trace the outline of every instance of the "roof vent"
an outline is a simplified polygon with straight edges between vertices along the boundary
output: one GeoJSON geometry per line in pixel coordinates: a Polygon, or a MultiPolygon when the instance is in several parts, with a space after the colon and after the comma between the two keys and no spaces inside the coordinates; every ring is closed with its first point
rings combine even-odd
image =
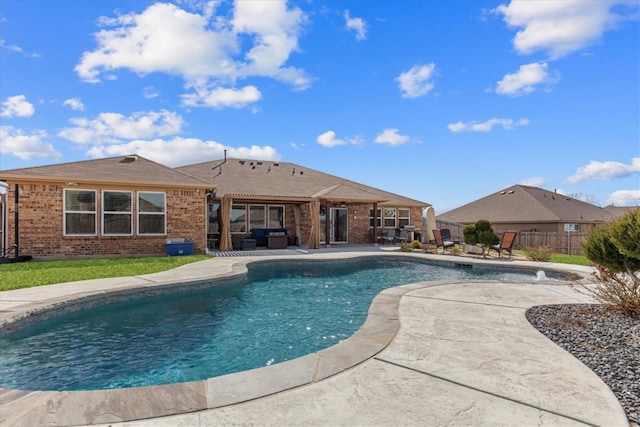
{"type": "Polygon", "coordinates": [[[273,165],[277,167],[278,165],[279,167],[279,163],[278,162],[274,162],[273,165]]]}
{"type": "Polygon", "coordinates": [[[131,163],[136,161],[137,160],[137,156],[135,155],[126,155],[128,156],[124,156],[124,158],[119,162],[122,163],[131,163]]]}
{"type": "Polygon", "coordinates": [[[264,163],[261,161],[256,162],[257,165],[261,165],[264,163]]]}
{"type": "Polygon", "coordinates": [[[501,191],[500,194],[503,195],[507,193],[505,191],[501,191]]]}
{"type": "Polygon", "coordinates": [[[511,190],[507,193],[509,194],[513,194],[514,192],[514,190],[511,190]]]}
{"type": "Polygon", "coordinates": [[[240,160],[239,163],[240,165],[244,165],[245,163],[245,161],[244,160],[240,160]]]}

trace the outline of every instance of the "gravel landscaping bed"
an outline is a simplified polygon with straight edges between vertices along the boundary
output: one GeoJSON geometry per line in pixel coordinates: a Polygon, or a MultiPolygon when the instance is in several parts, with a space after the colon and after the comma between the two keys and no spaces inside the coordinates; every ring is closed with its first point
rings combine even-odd
{"type": "Polygon", "coordinates": [[[574,356],[596,373],[612,390],[622,405],[632,426],[640,426],[640,319],[635,319],[609,310],[603,305],[578,304],[580,305],[552,305],[531,307],[526,313],[527,319],[535,328],[574,356]]]}

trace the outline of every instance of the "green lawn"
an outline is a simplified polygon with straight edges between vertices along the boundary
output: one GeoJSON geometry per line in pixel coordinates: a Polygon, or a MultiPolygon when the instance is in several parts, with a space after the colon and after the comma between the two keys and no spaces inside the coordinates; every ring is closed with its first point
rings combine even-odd
{"type": "Polygon", "coordinates": [[[130,258],[87,259],[75,260],[47,261],[34,261],[4,264],[0,264],[0,291],[24,288],[66,282],[91,279],[128,276],[146,274],[169,270],[185,264],[212,258],[208,255],[193,255],[189,256],[169,256],[130,258]]]}
{"type": "MultiPolygon", "coordinates": [[[[5,264],[0,264],[0,291],[24,288],[58,283],[101,278],[118,277],[147,274],[169,270],[193,262],[209,259],[210,255],[193,255],[189,256],[126,258],[93,259],[48,261],[34,261],[5,264]]],[[[556,254],[551,254],[550,262],[581,265],[591,265],[590,261],[583,256],[556,254]]]]}

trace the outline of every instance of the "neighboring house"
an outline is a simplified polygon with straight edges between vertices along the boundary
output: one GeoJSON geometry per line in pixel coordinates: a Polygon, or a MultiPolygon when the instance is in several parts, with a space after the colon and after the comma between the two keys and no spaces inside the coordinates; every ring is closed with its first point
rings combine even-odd
{"type": "Polygon", "coordinates": [[[7,182],[6,237],[7,249],[17,244],[20,255],[27,254],[36,257],[59,257],[157,254],[165,253],[165,242],[168,237],[180,237],[194,242],[194,247],[203,252],[205,243],[203,225],[206,220],[206,198],[209,185],[205,182],[139,156],[133,155],[118,157],[1,171],[0,180],[7,182]]]}
{"type": "Polygon", "coordinates": [[[499,233],[509,230],[521,232],[540,232],[553,233],[574,232],[589,233],[598,225],[608,222],[620,216],[625,212],[625,208],[603,208],[551,191],[523,185],[515,185],[437,216],[439,222],[457,223],[463,226],[472,224],[481,219],[490,221],[495,231],[499,233]]]}
{"type": "Polygon", "coordinates": [[[398,230],[405,227],[421,228],[423,211],[429,204],[304,167],[293,163],[225,158],[220,160],[176,168],[180,171],[210,183],[214,190],[209,202],[208,239],[217,241],[222,250],[230,250],[232,236],[250,236],[253,229],[286,229],[288,234],[295,237],[296,243],[313,248],[333,244],[375,244],[383,229],[398,230]]]}
{"type": "Polygon", "coordinates": [[[5,241],[9,249],[17,244],[20,253],[40,257],[127,255],[155,255],[164,253],[166,239],[181,238],[194,242],[195,252],[201,253],[215,244],[222,250],[232,250],[232,236],[249,237],[253,229],[285,229],[293,243],[315,248],[322,244],[375,244],[383,228],[395,230],[421,226],[423,211],[429,204],[289,163],[257,160],[225,159],[176,168],[170,168],[136,155],[19,169],[0,171],[0,180],[7,183],[5,241]]]}

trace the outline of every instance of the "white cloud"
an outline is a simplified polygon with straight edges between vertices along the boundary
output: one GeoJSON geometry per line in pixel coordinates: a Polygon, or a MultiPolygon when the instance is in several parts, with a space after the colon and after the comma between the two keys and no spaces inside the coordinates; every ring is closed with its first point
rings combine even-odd
{"type": "Polygon", "coordinates": [[[65,100],[62,105],[68,106],[73,110],[79,111],[83,111],[85,107],[79,98],[72,98],[65,100]]]}
{"type": "Polygon", "coordinates": [[[576,183],[588,180],[609,180],[617,178],[623,178],[635,173],[640,173],[640,157],[636,157],[631,159],[631,164],[627,165],[619,162],[611,161],[602,162],[598,161],[590,161],[588,165],[579,168],[575,174],[566,179],[568,183],[576,183]]]}
{"type": "Polygon", "coordinates": [[[355,32],[357,41],[361,41],[366,39],[366,24],[364,20],[360,18],[351,18],[349,10],[345,10],[344,15],[346,28],[355,32]]]}
{"type": "Polygon", "coordinates": [[[0,117],[31,117],[35,111],[35,107],[31,103],[27,101],[25,95],[18,95],[7,98],[7,100],[2,103],[2,109],[0,112],[0,117]]]}
{"type": "Polygon", "coordinates": [[[400,145],[404,144],[410,140],[409,136],[399,134],[397,128],[393,128],[386,129],[376,136],[375,141],[376,143],[381,144],[396,145],[400,145]]]}
{"type": "Polygon", "coordinates": [[[215,16],[215,2],[203,13],[191,13],[172,4],[155,3],[139,14],[120,15],[115,18],[101,18],[100,23],[105,27],[94,35],[97,45],[96,50],[84,52],[74,71],[86,82],[97,82],[103,77],[108,78],[114,70],[126,69],[139,74],[159,72],[182,76],[188,87],[207,86],[214,82],[215,86],[228,85],[238,78],[253,76],[269,77],[288,83],[300,90],[310,86],[310,80],[302,70],[286,66],[290,54],[298,49],[298,37],[306,20],[305,15],[297,8],[288,9],[285,0],[259,1],[246,1],[236,0],[232,19],[223,15],[215,16]]]}
{"type": "Polygon", "coordinates": [[[431,63],[426,65],[415,65],[408,71],[401,73],[396,79],[402,92],[402,98],[415,98],[423,96],[429,93],[434,87],[432,79],[435,69],[435,63],[431,63]]]}
{"type": "Polygon", "coordinates": [[[253,36],[254,46],[244,55],[248,62],[241,64],[238,69],[238,75],[243,76],[255,75],[271,77],[292,84],[299,89],[306,89],[310,84],[310,80],[301,69],[284,66],[291,53],[298,50],[298,37],[307,19],[299,8],[287,9],[287,0],[257,1],[236,0],[233,21],[233,29],[236,34],[242,33],[253,36]]]}
{"type": "Polygon", "coordinates": [[[280,155],[274,147],[253,145],[248,147],[229,147],[214,141],[206,141],[195,138],[185,138],[177,137],[170,140],[157,139],[151,140],[138,140],[120,144],[95,146],[86,153],[94,158],[108,157],[135,153],[160,163],[173,167],[188,164],[198,163],[208,159],[222,158],[226,149],[228,157],[267,160],[280,160],[280,155]]]}
{"type": "Polygon", "coordinates": [[[521,54],[530,54],[537,51],[547,51],[551,59],[555,59],[596,43],[602,38],[604,32],[615,27],[621,20],[626,19],[623,15],[614,13],[613,9],[619,5],[628,5],[633,7],[630,1],[580,0],[538,0],[534,1],[526,0],[514,0],[507,4],[502,4],[493,11],[501,15],[509,27],[520,28],[513,40],[513,44],[517,52],[521,54]]]}
{"type": "Polygon", "coordinates": [[[453,132],[488,132],[492,130],[494,126],[500,126],[508,131],[520,126],[525,126],[529,124],[529,120],[525,118],[515,121],[511,119],[499,118],[492,118],[482,123],[473,121],[465,123],[461,122],[453,123],[448,125],[448,129],[453,132]]]}
{"type": "Polygon", "coordinates": [[[180,115],[164,110],[156,112],[141,112],[135,113],[128,117],[118,113],[101,113],[95,119],[75,118],[70,120],[74,127],[64,129],[57,135],[76,143],[83,144],[118,143],[124,140],[150,138],[161,136],[173,135],[181,132],[184,122],[180,115]]]}
{"type": "Polygon", "coordinates": [[[145,86],[143,90],[143,95],[145,99],[152,99],[157,97],[161,94],[160,93],[155,87],[151,86],[145,86]]]}
{"type": "Polygon", "coordinates": [[[240,90],[224,88],[216,88],[210,91],[201,88],[194,94],[188,94],[182,95],[183,105],[197,107],[210,107],[218,109],[227,107],[240,108],[260,100],[262,95],[258,89],[254,86],[246,86],[240,90]]]}
{"type": "Polygon", "coordinates": [[[515,73],[505,75],[502,80],[497,83],[496,93],[503,95],[516,96],[530,93],[534,91],[536,86],[542,84],[551,84],[559,81],[559,75],[556,73],[555,77],[550,77],[547,71],[548,63],[531,63],[519,67],[519,70],[515,73]]]}
{"type": "Polygon", "coordinates": [[[522,185],[534,187],[543,188],[546,183],[546,179],[542,177],[537,176],[535,177],[531,177],[523,180],[518,184],[522,185]]]}
{"type": "Polygon", "coordinates": [[[336,146],[343,145],[347,144],[347,142],[343,140],[336,138],[336,132],[330,130],[318,136],[316,140],[321,145],[325,147],[331,148],[336,146]]]}
{"type": "Polygon", "coordinates": [[[41,130],[35,131],[31,134],[27,134],[20,129],[16,129],[10,126],[0,126],[0,153],[4,155],[12,155],[23,160],[30,160],[34,158],[42,158],[57,159],[62,157],[61,153],[55,150],[52,144],[48,144],[43,141],[47,136],[46,132],[41,130]]]}
{"type": "Polygon", "coordinates": [[[611,205],[618,206],[640,206],[640,190],[618,190],[609,195],[606,203],[611,205]]]}

